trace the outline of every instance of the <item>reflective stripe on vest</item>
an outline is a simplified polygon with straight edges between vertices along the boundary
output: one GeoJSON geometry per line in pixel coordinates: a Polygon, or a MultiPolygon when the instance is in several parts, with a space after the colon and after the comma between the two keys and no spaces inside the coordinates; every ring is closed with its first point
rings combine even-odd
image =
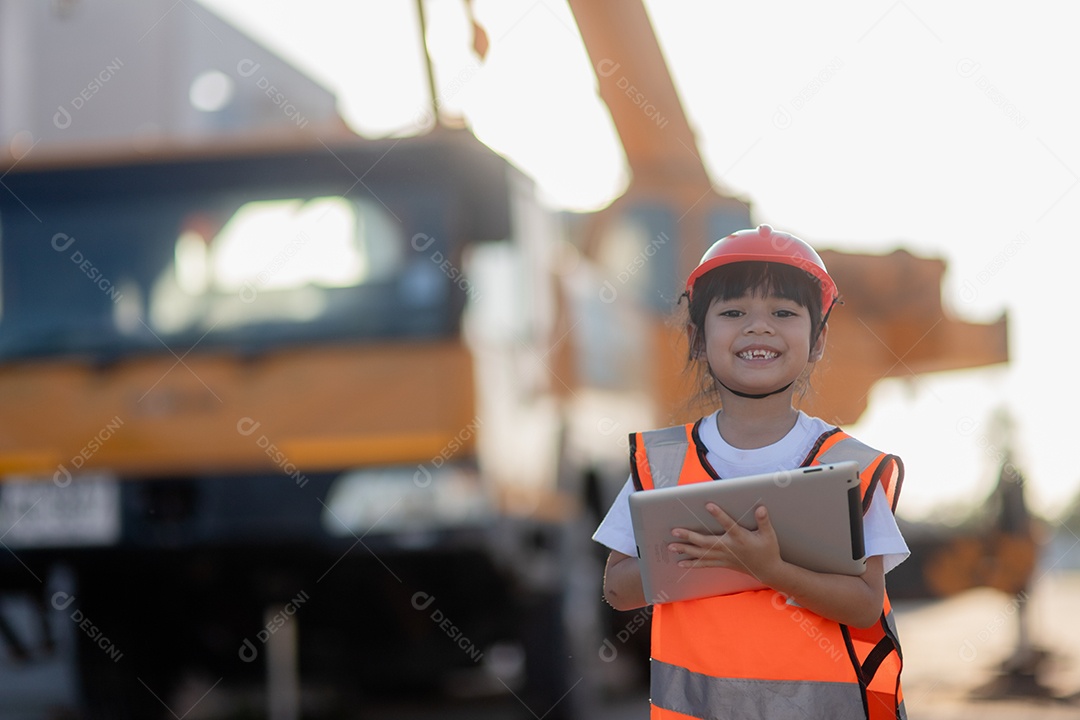
{"type": "Polygon", "coordinates": [[[690,434],[685,426],[677,426],[643,433],[643,444],[641,449],[645,451],[645,458],[647,464],[652,488],[674,487],[678,483],[681,470],[684,464],[686,454],[692,443],[690,434]]]}
{"type": "Polygon", "coordinates": [[[893,512],[898,501],[903,476],[902,463],[897,456],[885,454],[866,445],[837,429],[820,437],[814,452],[804,461],[804,465],[831,463],[845,461],[855,461],[859,463],[860,477],[864,477],[867,471],[874,467],[874,471],[863,486],[863,513],[867,511],[873,496],[874,489],[881,483],[893,512]]]}
{"type": "Polygon", "coordinates": [[[832,720],[865,720],[860,692],[857,685],[841,682],[805,682],[713,677],[693,672],[678,666],[654,660],[650,664],[653,679],[651,703],[658,708],[690,717],[719,718],[828,718],[832,720]]]}
{"type": "MultiPolygon", "coordinates": [[[[880,621],[869,629],[849,628],[785,601],[784,595],[768,589],[654,606],[653,616],[652,669],[652,718],[671,719],[757,716],[770,718],[849,717],[876,720],[906,718],[899,681],[902,659],[887,593],[880,621]],[[710,643],[693,642],[707,636],[710,643]]],[[[715,479],[697,432],[698,423],[635,434],[630,438],[632,474],[639,490],[715,479]]],[[[803,465],[854,460],[859,463],[864,513],[877,485],[881,485],[891,506],[895,508],[904,472],[899,459],[871,448],[836,429],[820,437],[803,465]]]]}

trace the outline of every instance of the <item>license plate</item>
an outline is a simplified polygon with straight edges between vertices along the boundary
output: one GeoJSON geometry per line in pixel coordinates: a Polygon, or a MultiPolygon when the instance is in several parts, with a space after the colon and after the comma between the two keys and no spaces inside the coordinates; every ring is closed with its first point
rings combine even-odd
{"type": "Polygon", "coordinates": [[[119,539],[121,527],[119,482],[113,477],[98,474],[75,476],[67,485],[61,486],[50,479],[37,481],[13,478],[0,485],[0,543],[12,548],[25,548],[71,546],[96,546],[113,544],[119,539]]]}

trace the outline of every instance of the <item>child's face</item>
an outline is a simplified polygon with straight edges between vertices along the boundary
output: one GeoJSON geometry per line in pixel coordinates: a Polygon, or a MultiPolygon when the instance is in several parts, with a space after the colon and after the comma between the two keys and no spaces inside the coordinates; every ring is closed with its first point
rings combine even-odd
{"type": "Polygon", "coordinates": [[[810,347],[811,321],[808,309],[794,301],[771,295],[748,294],[738,298],[713,300],[706,315],[704,326],[706,356],[713,374],[729,387],[744,393],[755,394],[773,391],[799,378],[809,363],[819,359],[824,347],[825,331],[821,333],[814,347],[810,347]]]}

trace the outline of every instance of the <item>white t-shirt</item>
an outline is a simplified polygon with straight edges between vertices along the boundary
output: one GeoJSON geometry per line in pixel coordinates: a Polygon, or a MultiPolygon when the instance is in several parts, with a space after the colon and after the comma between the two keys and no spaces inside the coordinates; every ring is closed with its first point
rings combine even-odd
{"type": "MultiPolygon", "coordinates": [[[[715,412],[699,424],[699,436],[707,451],[707,459],[722,479],[797,468],[809,454],[820,436],[834,427],[815,417],[811,417],[800,411],[795,426],[778,442],[761,448],[743,449],[733,447],[724,440],[718,431],[715,412]]],[[[864,540],[867,556],[882,556],[886,573],[905,560],[910,552],[894,518],[882,488],[877,486],[869,508],[864,516],[864,540]]],[[[636,556],[636,548],[630,515],[628,497],[634,490],[632,480],[628,479],[592,538],[609,548],[630,556],[636,556]]]]}

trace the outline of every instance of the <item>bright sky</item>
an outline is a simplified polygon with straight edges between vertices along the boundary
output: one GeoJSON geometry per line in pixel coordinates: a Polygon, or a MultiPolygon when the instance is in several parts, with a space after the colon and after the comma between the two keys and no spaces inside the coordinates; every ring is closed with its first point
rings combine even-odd
{"type": "MultiPolygon", "coordinates": [[[[931,2],[711,2],[707,0],[645,0],[714,180],[753,203],[755,219],[797,234],[818,247],[882,253],[900,247],[948,261],[945,305],[965,320],[984,321],[1009,312],[1012,362],[1008,367],[881,383],[855,434],[905,457],[908,469],[903,506],[915,518],[934,506],[977,502],[988,492],[999,454],[987,422],[994,408],[1007,405],[1017,418],[1020,465],[1029,479],[1029,499],[1037,509],[1054,517],[1080,488],[1080,469],[1074,461],[1079,339],[1065,291],[1080,261],[1080,100],[1077,96],[1079,6],[1064,1],[1023,3],[931,2]]],[[[484,64],[472,56],[463,0],[428,0],[429,36],[444,107],[465,116],[479,137],[532,175],[553,208],[589,209],[617,197],[625,180],[621,152],[568,7],[562,0],[475,0],[476,15],[491,37],[491,49],[484,64]]],[[[367,135],[408,133],[428,106],[412,2],[202,0],[337,93],[341,111],[354,128],[367,135]]]]}

